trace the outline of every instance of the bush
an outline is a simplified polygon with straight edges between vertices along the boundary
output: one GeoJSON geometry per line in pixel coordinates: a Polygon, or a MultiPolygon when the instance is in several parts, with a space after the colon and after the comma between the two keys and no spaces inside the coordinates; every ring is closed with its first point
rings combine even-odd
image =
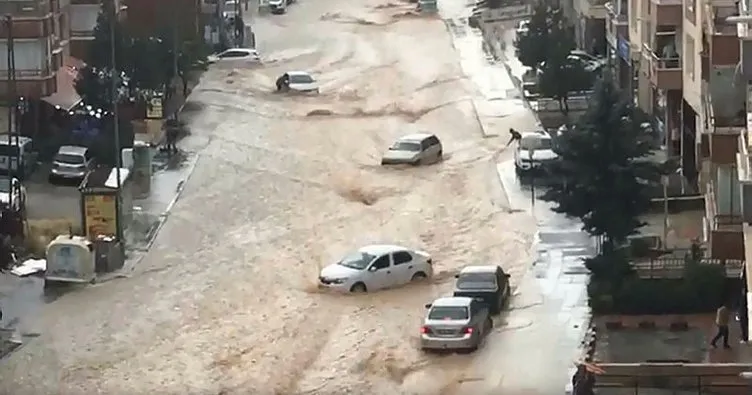
{"type": "Polygon", "coordinates": [[[595,314],[683,314],[713,312],[725,298],[728,286],[723,267],[718,265],[695,263],[687,263],[683,279],[641,279],[634,276],[625,278],[618,284],[603,278],[592,277],[588,287],[589,304],[595,314]]]}

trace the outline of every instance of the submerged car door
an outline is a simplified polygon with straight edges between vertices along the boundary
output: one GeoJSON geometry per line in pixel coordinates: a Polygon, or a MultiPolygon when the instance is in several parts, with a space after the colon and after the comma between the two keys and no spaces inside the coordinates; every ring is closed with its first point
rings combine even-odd
{"type": "Polygon", "coordinates": [[[395,279],[398,284],[405,284],[411,281],[415,269],[412,255],[406,251],[397,251],[392,253],[393,265],[393,271],[395,275],[395,279]]]}
{"type": "Polygon", "coordinates": [[[374,290],[387,288],[394,283],[394,274],[391,265],[390,253],[379,257],[372,262],[368,269],[368,277],[367,286],[369,290],[374,290]]]}

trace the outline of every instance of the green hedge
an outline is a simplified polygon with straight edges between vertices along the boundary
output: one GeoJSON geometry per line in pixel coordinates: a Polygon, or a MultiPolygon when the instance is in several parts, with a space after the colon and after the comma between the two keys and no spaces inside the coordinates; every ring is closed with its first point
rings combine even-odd
{"type": "Polygon", "coordinates": [[[592,276],[588,288],[588,293],[590,306],[595,314],[682,314],[711,312],[716,309],[726,296],[730,295],[731,283],[726,278],[724,269],[718,265],[703,264],[688,262],[682,279],[641,279],[632,274],[617,280],[613,278],[592,276]]]}

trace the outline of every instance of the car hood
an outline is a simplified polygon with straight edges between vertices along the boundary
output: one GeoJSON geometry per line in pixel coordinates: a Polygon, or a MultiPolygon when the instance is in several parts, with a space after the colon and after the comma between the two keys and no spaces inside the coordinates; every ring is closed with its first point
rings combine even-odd
{"type": "Polygon", "coordinates": [[[412,151],[388,150],[383,157],[384,159],[397,160],[411,160],[417,157],[419,153],[412,151]]]}
{"type": "Polygon", "coordinates": [[[353,276],[362,272],[362,270],[353,269],[337,264],[333,264],[321,269],[320,277],[332,279],[339,278],[348,278],[353,276]]]}
{"type": "Polygon", "coordinates": [[[317,88],[317,84],[315,82],[311,83],[292,83],[292,81],[289,85],[289,89],[304,91],[309,90],[313,90],[317,88]]]}
{"type": "MultiPolygon", "coordinates": [[[[545,160],[549,160],[557,158],[559,156],[552,150],[535,150],[533,153],[532,160],[541,161],[545,160]]],[[[520,150],[519,155],[521,159],[526,160],[530,159],[530,154],[528,150],[520,150]]]]}

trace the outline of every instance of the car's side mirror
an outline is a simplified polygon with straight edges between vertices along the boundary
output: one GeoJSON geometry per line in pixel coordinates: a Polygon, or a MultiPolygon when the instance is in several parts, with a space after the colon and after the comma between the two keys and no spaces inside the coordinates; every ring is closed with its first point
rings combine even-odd
{"type": "Polygon", "coordinates": [[[426,304],[423,306],[427,309],[431,308],[432,304],[430,303],[426,304]]]}
{"type": "Polygon", "coordinates": [[[454,277],[456,279],[458,279],[460,277],[459,274],[455,274],[454,277]]]}
{"type": "Polygon", "coordinates": [[[379,269],[375,266],[370,266],[372,267],[369,267],[368,271],[370,272],[374,272],[378,270],[379,269]]]}
{"type": "Polygon", "coordinates": [[[506,273],[503,275],[507,278],[510,278],[510,274],[506,273]]]}

